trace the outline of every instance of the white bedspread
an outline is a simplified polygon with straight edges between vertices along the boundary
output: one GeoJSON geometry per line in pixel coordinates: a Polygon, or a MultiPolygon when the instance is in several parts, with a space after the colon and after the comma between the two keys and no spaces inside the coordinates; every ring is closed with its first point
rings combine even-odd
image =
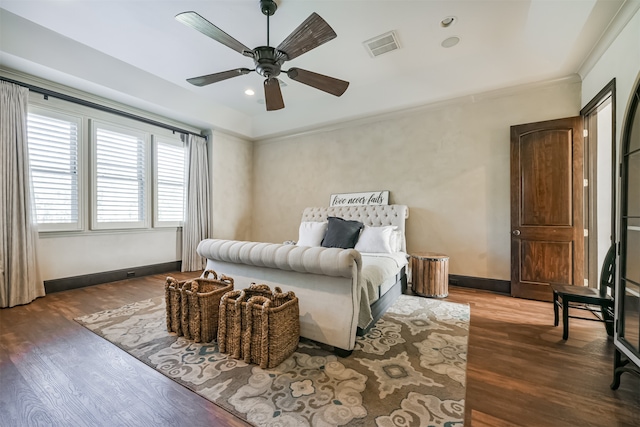
{"type": "Polygon", "coordinates": [[[361,284],[360,312],[358,320],[358,327],[365,328],[373,320],[370,305],[380,297],[379,292],[379,288],[385,281],[395,277],[408,263],[406,254],[401,252],[391,254],[375,253],[361,253],[362,257],[361,284]]]}

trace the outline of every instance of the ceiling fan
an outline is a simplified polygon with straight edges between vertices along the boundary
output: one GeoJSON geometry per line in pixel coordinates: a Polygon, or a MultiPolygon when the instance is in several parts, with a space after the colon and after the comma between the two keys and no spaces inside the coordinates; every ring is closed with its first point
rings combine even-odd
{"type": "Polygon", "coordinates": [[[265,100],[267,111],[282,109],[284,105],[278,77],[281,72],[286,73],[288,77],[294,80],[339,97],[346,91],[349,82],[295,67],[285,71],[280,69],[284,62],[295,58],[335,38],[336,34],[326,21],[314,12],[283,41],[276,48],[269,46],[269,17],[275,13],[277,6],[273,0],[259,0],[262,13],[267,16],[267,45],[250,49],[195,12],[191,11],[181,13],[176,15],[175,19],[188,26],[240,53],[253,59],[256,69],[240,68],[187,79],[189,83],[198,86],[203,86],[246,74],[255,71],[265,78],[264,84],[265,100]]]}

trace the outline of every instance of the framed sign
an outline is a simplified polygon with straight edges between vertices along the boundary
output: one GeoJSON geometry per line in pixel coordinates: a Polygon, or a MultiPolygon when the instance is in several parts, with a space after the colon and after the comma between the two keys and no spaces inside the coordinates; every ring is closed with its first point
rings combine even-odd
{"type": "Polygon", "coordinates": [[[389,191],[374,191],[372,192],[349,193],[337,194],[331,194],[329,207],[340,206],[370,205],[389,205],[389,191]]]}

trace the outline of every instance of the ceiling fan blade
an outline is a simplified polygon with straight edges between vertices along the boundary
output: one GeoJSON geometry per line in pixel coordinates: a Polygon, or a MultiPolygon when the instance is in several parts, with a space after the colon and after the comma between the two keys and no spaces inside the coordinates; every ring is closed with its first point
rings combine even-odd
{"type": "Polygon", "coordinates": [[[179,14],[175,16],[175,19],[184,24],[221,43],[230,48],[246,56],[252,56],[252,50],[207,20],[197,13],[192,11],[188,11],[179,14]]]}
{"type": "Polygon", "coordinates": [[[288,77],[299,82],[339,97],[345,92],[349,85],[349,82],[313,72],[298,68],[292,68],[287,71],[288,77]]]}
{"type": "Polygon", "coordinates": [[[287,54],[288,60],[293,59],[331,40],[337,36],[334,31],[324,19],[314,12],[281,43],[276,49],[287,54]]]}
{"type": "Polygon", "coordinates": [[[239,68],[237,69],[231,70],[187,79],[187,83],[188,82],[196,86],[203,86],[218,82],[238,76],[247,74],[253,70],[245,68],[239,68]]]}
{"type": "Polygon", "coordinates": [[[264,81],[265,99],[266,107],[267,111],[271,111],[278,110],[284,108],[284,104],[278,78],[268,78],[264,81]]]}

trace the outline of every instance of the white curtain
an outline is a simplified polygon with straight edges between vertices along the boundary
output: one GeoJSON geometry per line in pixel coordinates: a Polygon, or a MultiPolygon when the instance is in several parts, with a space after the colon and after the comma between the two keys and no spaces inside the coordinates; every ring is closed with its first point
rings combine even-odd
{"type": "Polygon", "coordinates": [[[37,298],[45,295],[44,285],[39,276],[36,260],[37,228],[33,221],[27,139],[28,89],[8,82],[0,82],[0,255],[0,307],[5,308],[28,303],[37,298]]]}
{"type": "Polygon", "coordinates": [[[209,234],[210,212],[210,195],[207,148],[207,139],[194,135],[189,135],[188,142],[189,159],[187,175],[185,220],[183,228],[182,261],[182,271],[193,271],[205,269],[206,260],[197,254],[196,249],[201,240],[208,238],[209,234]]]}

